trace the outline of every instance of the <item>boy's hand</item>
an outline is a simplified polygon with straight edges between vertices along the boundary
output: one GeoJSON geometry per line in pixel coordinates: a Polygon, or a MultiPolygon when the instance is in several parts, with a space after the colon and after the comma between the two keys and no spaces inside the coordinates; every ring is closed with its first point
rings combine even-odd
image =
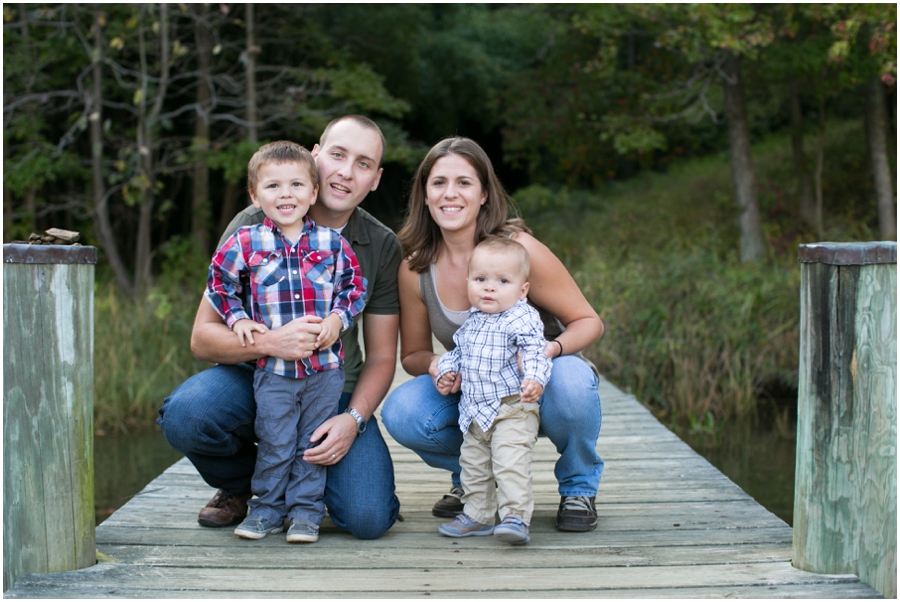
{"type": "Polygon", "coordinates": [[[340,335],[343,325],[340,317],[336,314],[332,313],[321,322],[322,329],[316,340],[316,349],[329,348],[334,344],[340,335]]]}
{"type": "Polygon", "coordinates": [[[453,392],[453,387],[457,380],[457,372],[449,371],[440,376],[435,382],[436,390],[442,395],[447,395],[453,392]]]}
{"type": "Polygon", "coordinates": [[[543,386],[537,382],[531,379],[525,379],[520,387],[521,391],[520,397],[520,401],[524,403],[536,403],[542,395],[543,391],[543,386]]]}
{"type": "Polygon", "coordinates": [[[267,327],[263,324],[254,321],[249,319],[241,319],[234,323],[232,330],[238,337],[241,345],[245,347],[246,345],[245,341],[249,341],[251,345],[255,344],[252,334],[253,331],[264,333],[268,331],[267,327]]]}

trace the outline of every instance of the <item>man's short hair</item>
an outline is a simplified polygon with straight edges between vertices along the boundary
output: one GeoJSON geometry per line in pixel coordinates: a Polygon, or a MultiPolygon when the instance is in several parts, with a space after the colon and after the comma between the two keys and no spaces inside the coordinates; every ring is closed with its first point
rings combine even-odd
{"type": "Polygon", "coordinates": [[[263,165],[272,164],[297,163],[304,166],[309,173],[311,182],[314,187],[318,186],[318,175],[314,159],[307,149],[291,141],[282,140],[266,144],[259,148],[249,161],[247,181],[248,191],[252,194],[256,194],[255,190],[258,183],[259,171],[263,165]]]}
{"type": "Polygon", "coordinates": [[[381,153],[376,168],[380,168],[384,160],[384,156],[386,152],[386,140],[382,131],[376,123],[371,119],[361,115],[352,114],[342,116],[334,119],[326,126],[321,135],[319,141],[319,146],[324,147],[328,135],[333,127],[337,124],[344,121],[352,121],[365,129],[374,130],[379,136],[381,144],[381,153]]]}

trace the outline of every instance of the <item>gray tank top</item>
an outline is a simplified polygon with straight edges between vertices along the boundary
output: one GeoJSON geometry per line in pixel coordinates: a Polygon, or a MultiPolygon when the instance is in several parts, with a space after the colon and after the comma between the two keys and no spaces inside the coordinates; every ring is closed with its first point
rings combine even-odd
{"type": "MultiPolygon", "coordinates": [[[[429,269],[419,273],[419,284],[421,296],[428,312],[430,326],[433,334],[442,345],[448,350],[454,349],[456,345],[453,340],[453,336],[460,325],[451,320],[445,311],[452,311],[445,308],[439,299],[434,282],[432,264],[429,269]]],[[[550,340],[560,335],[565,329],[558,319],[541,307],[536,305],[529,299],[528,303],[537,310],[544,325],[544,333],[545,339],[550,340]]],[[[576,354],[571,354],[587,363],[598,379],[600,378],[599,369],[580,352],[576,354]]]]}
{"type": "MultiPolygon", "coordinates": [[[[419,274],[419,284],[421,296],[428,312],[429,321],[432,332],[441,344],[448,350],[454,349],[453,336],[461,324],[457,324],[447,315],[446,311],[453,311],[445,308],[438,297],[431,268],[419,274]]],[[[538,311],[544,326],[544,337],[549,340],[554,338],[563,332],[564,328],[559,320],[540,307],[527,300],[538,311]]]]}

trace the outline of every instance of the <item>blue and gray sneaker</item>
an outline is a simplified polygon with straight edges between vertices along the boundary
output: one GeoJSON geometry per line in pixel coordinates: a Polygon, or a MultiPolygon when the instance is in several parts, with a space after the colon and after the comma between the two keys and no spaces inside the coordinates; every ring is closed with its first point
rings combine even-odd
{"type": "Polygon", "coordinates": [[[442,524],[438,529],[440,534],[450,537],[458,538],[472,536],[487,536],[492,534],[494,530],[493,526],[479,523],[464,514],[459,514],[454,522],[442,524]]]}
{"type": "Polygon", "coordinates": [[[271,533],[281,533],[284,529],[284,520],[274,523],[260,516],[251,514],[245,518],[241,524],[236,527],[234,531],[235,535],[243,538],[256,540],[261,539],[271,533]]]}
{"type": "Polygon", "coordinates": [[[494,528],[494,536],[501,541],[512,544],[524,544],[530,542],[529,530],[529,526],[519,517],[515,515],[507,515],[500,524],[494,528]]]}
{"type": "Polygon", "coordinates": [[[286,535],[286,541],[289,543],[313,543],[317,541],[319,537],[319,526],[315,525],[307,520],[300,518],[291,518],[289,528],[286,535]]]}

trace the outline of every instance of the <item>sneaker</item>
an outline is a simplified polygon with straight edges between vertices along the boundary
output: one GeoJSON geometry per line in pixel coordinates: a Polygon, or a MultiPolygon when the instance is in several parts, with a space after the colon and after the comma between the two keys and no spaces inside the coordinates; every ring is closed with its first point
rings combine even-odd
{"type": "Polygon", "coordinates": [[[260,516],[250,514],[234,531],[235,535],[244,538],[258,540],[263,538],[270,533],[274,534],[283,532],[284,528],[284,520],[274,523],[260,516]]]}
{"type": "Polygon", "coordinates": [[[464,505],[461,500],[464,492],[461,487],[453,487],[449,494],[443,496],[442,499],[435,503],[432,510],[432,514],[437,517],[446,518],[453,518],[464,512],[464,505]]]}
{"type": "Polygon", "coordinates": [[[558,510],[556,525],[557,529],[562,531],[585,532],[595,529],[597,521],[597,514],[595,506],[595,498],[586,496],[562,496],[558,510]]]}
{"type": "Polygon", "coordinates": [[[438,529],[439,533],[446,536],[458,538],[472,536],[487,536],[492,534],[494,530],[493,526],[479,523],[464,514],[459,514],[454,522],[442,524],[438,529]]]}
{"type": "Polygon", "coordinates": [[[286,541],[289,543],[312,543],[317,541],[319,537],[319,526],[315,525],[304,519],[298,518],[291,518],[290,525],[286,535],[286,541]]]}
{"type": "Polygon", "coordinates": [[[529,526],[519,517],[515,515],[507,515],[500,524],[494,528],[494,536],[501,541],[512,544],[524,544],[530,542],[529,530],[529,526]]]}
{"type": "Polygon", "coordinates": [[[198,522],[201,526],[215,528],[227,527],[240,523],[246,516],[248,511],[247,502],[252,497],[252,493],[248,492],[236,495],[232,495],[219,490],[215,495],[199,513],[198,522]]]}

